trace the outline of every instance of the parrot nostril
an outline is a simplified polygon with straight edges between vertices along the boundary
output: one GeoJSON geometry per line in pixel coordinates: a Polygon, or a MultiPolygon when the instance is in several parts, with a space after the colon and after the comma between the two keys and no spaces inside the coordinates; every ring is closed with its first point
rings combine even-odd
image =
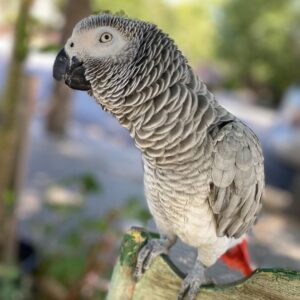
{"type": "Polygon", "coordinates": [[[70,44],[71,49],[73,46],[74,48],[74,43],[72,41],[70,44]]]}

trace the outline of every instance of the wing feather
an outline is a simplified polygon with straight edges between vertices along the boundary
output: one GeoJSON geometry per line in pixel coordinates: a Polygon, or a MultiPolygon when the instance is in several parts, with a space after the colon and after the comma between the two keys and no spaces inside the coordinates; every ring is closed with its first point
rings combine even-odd
{"type": "Polygon", "coordinates": [[[213,133],[214,148],[211,178],[212,182],[211,188],[210,201],[211,206],[214,213],[217,225],[217,234],[220,236],[226,235],[226,236],[238,238],[248,230],[255,221],[261,207],[261,198],[264,186],[264,179],[263,158],[261,148],[258,140],[254,133],[245,125],[238,121],[234,121],[227,124],[218,131],[213,133]]]}

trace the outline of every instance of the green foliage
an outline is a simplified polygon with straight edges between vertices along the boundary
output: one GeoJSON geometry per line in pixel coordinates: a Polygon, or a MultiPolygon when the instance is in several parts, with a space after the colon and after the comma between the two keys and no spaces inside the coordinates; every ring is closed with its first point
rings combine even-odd
{"type": "Polygon", "coordinates": [[[98,219],[98,218],[96,219],[91,219],[83,220],[82,224],[81,225],[84,230],[92,230],[96,231],[100,233],[105,232],[109,227],[109,223],[107,219],[105,218],[98,219]]]}
{"type": "Polygon", "coordinates": [[[266,1],[256,0],[251,1],[229,0],[224,7],[221,16],[219,24],[217,40],[218,48],[217,54],[226,62],[228,69],[226,76],[231,84],[235,82],[235,85],[241,85],[245,84],[254,87],[268,87],[278,99],[284,90],[291,84],[300,79],[300,38],[298,29],[300,26],[300,8],[298,0],[270,0],[266,1]]]}
{"type": "Polygon", "coordinates": [[[78,230],[74,230],[70,232],[69,232],[67,236],[65,238],[63,242],[69,246],[73,248],[79,248],[82,244],[81,234],[83,233],[78,230]]]}
{"type": "Polygon", "coordinates": [[[0,265],[0,299],[11,300],[22,300],[29,299],[29,290],[22,280],[21,282],[20,271],[16,267],[10,266],[6,266],[0,265]]]}
{"type": "Polygon", "coordinates": [[[16,198],[15,191],[13,189],[9,188],[8,187],[5,191],[4,200],[5,200],[5,204],[7,208],[8,209],[12,209],[16,200],[16,198]]]}
{"type": "Polygon", "coordinates": [[[101,191],[101,187],[99,183],[97,181],[93,175],[89,174],[84,174],[79,178],[81,182],[82,188],[82,190],[85,194],[90,193],[100,192],[101,191]]]}
{"type": "Polygon", "coordinates": [[[59,282],[65,285],[69,286],[77,280],[78,280],[83,273],[85,266],[85,261],[86,259],[84,255],[56,255],[58,256],[53,256],[44,261],[44,265],[47,266],[44,271],[44,275],[54,278],[59,282]]]}
{"type": "Polygon", "coordinates": [[[94,175],[90,173],[85,173],[75,176],[73,176],[60,180],[60,184],[66,187],[75,187],[81,191],[84,195],[86,195],[94,193],[98,193],[102,192],[102,187],[100,183],[99,183],[94,175]]]}
{"type": "Polygon", "coordinates": [[[11,300],[24,299],[22,295],[22,291],[21,291],[19,286],[16,283],[9,280],[4,280],[0,279],[0,299],[11,300]]]}

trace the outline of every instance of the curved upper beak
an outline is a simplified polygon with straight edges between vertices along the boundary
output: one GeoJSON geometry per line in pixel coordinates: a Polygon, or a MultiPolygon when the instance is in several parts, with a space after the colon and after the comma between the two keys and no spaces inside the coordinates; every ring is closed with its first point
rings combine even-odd
{"type": "Polygon", "coordinates": [[[91,88],[90,82],[86,80],[85,75],[85,69],[82,62],[81,62],[75,57],[69,58],[63,47],[63,49],[61,49],[56,58],[53,67],[53,77],[58,81],[64,80],[65,82],[70,88],[78,90],[90,90],[91,88]]]}
{"type": "Polygon", "coordinates": [[[63,47],[59,52],[55,60],[53,67],[53,76],[57,81],[61,81],[65,76],[66,75],[69,68],[70,60],[65,51],[63,47]]]}

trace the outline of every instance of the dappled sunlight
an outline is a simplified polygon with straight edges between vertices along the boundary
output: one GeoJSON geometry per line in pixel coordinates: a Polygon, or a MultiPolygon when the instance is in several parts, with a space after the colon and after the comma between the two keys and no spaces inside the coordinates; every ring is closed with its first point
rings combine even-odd
{"type": "Polygon", "coordinates": [[[79,207],[82,206],[83,202],[83,198],[82,194],[78,191],[69,189],[66,187],[61,186],[57,185],[51,185],[47,190],[45,194],[45,199],[46,197],[47,204],[55,206],[75,206],[79,207]]]}

